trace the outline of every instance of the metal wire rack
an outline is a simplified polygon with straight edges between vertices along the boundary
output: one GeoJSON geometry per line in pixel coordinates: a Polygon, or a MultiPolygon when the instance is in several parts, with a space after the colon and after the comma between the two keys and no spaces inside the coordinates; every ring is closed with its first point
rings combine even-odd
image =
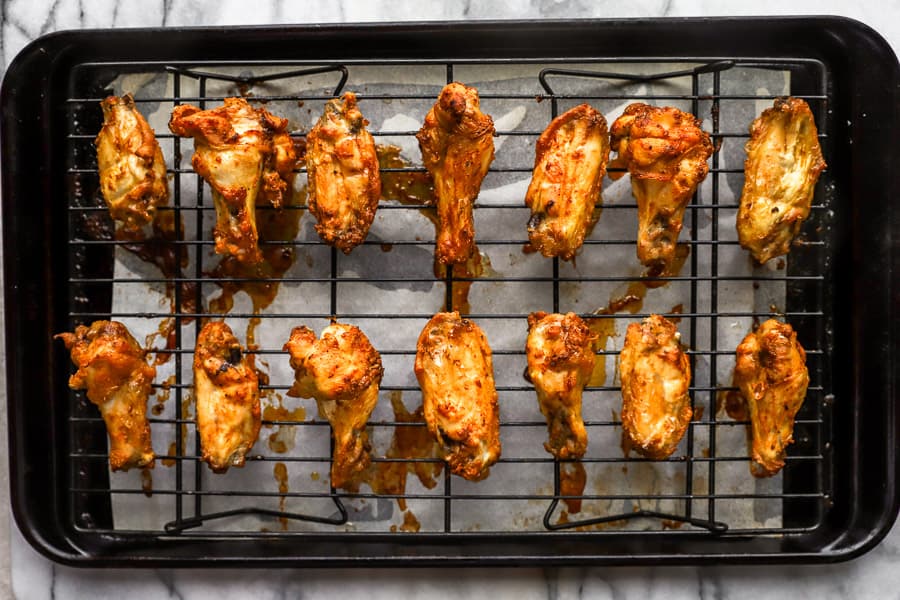
{"type": "MultiPolygon", "coordinates": [[[[172,486],[153,486],[153,497],[171,498],[160,526],[130,533],[212,536],[258,536],[303,535],[303,523],[314,524],[318,533],[384,533],[397,520],[381,519],[368,528],[355,528],[353,506],[398,500],[440,505],[433,531],[451,534],[489,530],[497,533],[575,529],[597,535],[624,531],[719,535],[786,535],[812,530],[828,510],[831,485],[828,403],[830,381],[825,353],[829,323],[824,284],[827,256],[828,173],[823,176],[803,239],[782,270],[757,269],[739,275],[722,267],[724,253],[735,251],[738,243],[721,228],[720,217],[733,220],[737,201],[721,201],[725,177],[742,175],[741,163],[723,165],[720,151],[712,156],[709,178],[688,207],[681,240],[691,251],[683,272],[666,280],[686,291],[682,307],[667,314],[678,319],[695,376],[690,389],[695,416],[677,453],[660,462],[591,451],[580,462],[589,469],[633,470],[624,487],[568,494],[563,488],[563,464],[540,452],[546,424],[538,418],[501,414],[501,440],[527,440],[537,452],[505,452],[496,469],[538,474],[544,489],[486,491],[443,473],[434,489],[400,493],[348,492],[321,485],[293,491],[225,486],[199,466],[199,437],[182,434],[195,423],[188,412],[193,341],[203,319],[223,316],[206,308],[203,286],[256,279],[213,277],[209,219],[213,210],[203,183],[186,162],[191,150],[182,140],[158,129],[158,137],[171,154],[171,207],[177,238],[162,242],[168,252],[187,255],[187,267],[178,260],[172,278],[138,270],[136,276],[113,275],[113,259],[118,247],[135,245],[97,227],[106,210],[99,198],[92,140],[99,127],[99,102],[112,78],[130,72],[165,74],[171,84],[163,94],[137,94],[138,107],[169,106],[190,102],[206,108],[223,100],[222,85],[231,84],[257,102],[318,103],[343,92],[353,71],[373,64],[315,65],[279,62],[276,73],[253,76],[253,70],[274,65],[229,62],[206,65],[87,63],[67,104],[70,190],[69,327],[101,318],[149,320],[174,319],[172,348],[174,381],[155,383],[157,391],[174,394],[174,415],[150,418],[155,438],[167,430],[175,446],[158,458],[171,464],[172,486]],[[735,352],[720,341],[727,320],[761,320],[774,313],[794,325],[807,351],[811,382],[782,479],[762,484],[749,477],[746,454],[722,449],[722,435],[741,437],[745,424],[717,414],[722,394],[730,390],[720,373],[735,352]],[[111,310],[114,289],[170,283],[173,307],[155,312],[111,310]],[[728,285],[769,286],[784,297],[784,305],[736,311],[719,303],[728,285]],[[471,523],[460,504],[529,505],[540,517],[511,524],[471,523]],[[315,76],[334,79],[313,93],[265,94],[266,83],[315,76]],[[748,525],[733,515],[763,506],[771,518],[748,525]],[[559,503],[581,500],[586,516],[561,518],[559,503]],[[639,469],[656,470],[652,487],[626,484],[639,469]],[[251,518],[249,529],[236,530],[222,525],[242,516],[251,518]],[[733,467],[741,468],[743,484],[722,489],[722,479],[736,480],[733,467]],[[293,523],[284,531],[259,530],[276,519],[293,523]],[[297,511],[270,504],[288,498],[297,511]]],[[[808,100],[817,117],[825,157],[828,161],[828,76],[822,64],[813,60],[687,59],[605,60],[601,63],[499,63],[498,69],[524,69],[541,84],[541,93],[484,89],[480,94],[487,113],[491,103],[515,102],[548,109],[549,119],[576,103],[628,102],[683,103],[704,121],[717,146],[742,147],[747,123],[722,130],[722,117],[731,105],[770,102],[778,94],[723,91],[723,80],[732,74],[764,71],[790,75],[791,94],[808,100]],[[672,92],[669,83],[689,81],[690,93],[672,92]]],[[[569,303],[571,286],[625,284],[637,279],[631,271],[580,273],[554,259],[547,274],[489,274],[477,277],[396,276],[376,271],[349,274],[341,265],[347,259],[315,238],[261,241],[291,249],[322,248],[328,272],[282,276],[279,283],[327,285],[329,305],[324,310],[229,312],[224,318],[275,321],[285,330],[303,322],[389,320],[418,332],[432,312],[341,310],[341,299],[359,284],[442,284],[444,306],[454,310],[454,286],[520,283],[550,288],[544,310],[580,312],[585,319],[597,316],[569,303]]],[[[142,486],[117,483],[108,472],[104,426],[81,392],[71,392],[69,508],[75,527],[99,533],[124,531],[113,518],[113,505],[124,497],[132,508],[149,501],[142,486]]],[[[437,95],[433,90],[392,92],[389,85],[372,92],[355,89],[362,104],[405,102],[424,114],[437,95]]],[[[321,466],[326,473],[331,454],[292,452],[249,456],[246,472],[278,463],[321,466]]],[[[528,312],[486,309],[474,302],[469,317],[480,323],[523,327],[528,312]]],[[[491,238],[477,230],[479,248],[514,253],[527,241],[523,225],[520,237],[491,238]]],[[[262,421],[267,428],[294,428],[302,433],[328,429],[323,419],[277,418],[262,421]]],[[[534,395],[530,384],[498,379],[501,408],[534,395]]],[[[594,235],[585,242],[584,256],[635,244],[635,237],[606,238],[594,235]]],[[[396,68],[444,69],[447,82],[460,78],[470,62],[415,64],[398,60],[396,68]]],[[[527,178],[532,164],[497,161],[488,177],[527,178]]],[[[433,239],[368,239],[363,245],[432,249],[433,239]]],[[[612,408],[620,387],[613,382],[586,388],[585,404],[599,397],[612,408]]],[[[591,437],[616,431],[621,421],[589,415],[585,423],[591,437]]],[[[542,128],[525,126],[498,131],[498,140],[515,138],[532,145],[542,128]]],[[[427,203],[398,203],[386,198],[379,214],[433,210],[427,203]]],[[[369,423],[375,434],[420,424],[375,416],[369,423]]],[[[383,457],[377,448],[373,463],[437,464],[437,458],[383,457]]],[[[478,211],[522,211],[522,203],[475,203],[478,211]]],[[[385,358],[411,358],[415,346],[377,348],[385,358]]],[[[626,322],[647,316],[642,311],[607,314],[621,332],[626,322]]],[[[270,361],[287,360],[279,348],[263,346],[249,352],[270,361]]],[[[498,359],[524,360],[524,348],[494,348],[498,359]]],[[[634,201],[602,205],[606,214],[634,212],[634,201]]],[[[415,385],[392,383],[381,386],[383,394],[417,392],[415,385]]],[[[413,137],[415,130],[372,130],[376,138],[413,137]]],[[[261,384],[264,392],[284,393],[290,380],[261,384]]],[[[422,173],[422,166],[383,168],[384,173],[422,173]]],[[[619,350],[603,349],[597,355],[614,360],[619,350]]]]}

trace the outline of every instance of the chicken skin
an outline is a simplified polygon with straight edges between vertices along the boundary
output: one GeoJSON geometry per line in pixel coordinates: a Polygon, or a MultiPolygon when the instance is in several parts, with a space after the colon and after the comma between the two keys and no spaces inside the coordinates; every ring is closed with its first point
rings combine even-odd
{"type": "Polygon", "coordinates": [[[245,456],[256,442],[261,424],[261,415],[257,372],[248,364],[240,345],[229,326],[223,322],[210,321],[202,329],[197,339],[193,363],[197,424],[201,444],[202,458],[215,473],[224,473],[230,466],[241,467],[245,464],[245,456]]]}
{"type": "Polygon", "coordinates": [[[499,435],[499,413],[498,398],[494,382],[491,350],[484,334],[474,322],[460,317],[458,312],[436,314],[426,325],[419,336],[414,370],[422,391],[424,416],[429,431],[438,443],[441,453],[451,472],[468,480],[477,481],[488,476],[490,467],[498,460],[501,450],[499,435]]]}
{"type": "Polygon", "coordinates": [[[749,250],[756,261],[762,264],[775,257],[787,254],[793,241],[809,214],[815,186],[821,172],[825,167],[813,114],[805,100],[793,98],[776,98],[773,107],[765,110],[750,126],[750,138],[746,145],[745,180],[736,221],[740,245],[749,250]]]}
{"type": "Polygon", "coordinates": [[[123,223],[124,229],[134,232],[152,221],[156,207],[167,205],[169,196],[164,158],[154,132],[136,107],[132,96],[127,94],[122,97],[110,96],[101,102],[104,119],[103,125],[95,140],[100,178],[100,187],[112,218],[123,223]]]}
{"type": "Polygon", "coordinates": [[[426,116],[424,124],[417,134],[424,165],[433,177],[438,221],[436,257],[440,264],[449,265],[462,263],[469,259],[475,251],[475,240],[473,206],[494,156],[493,136],[495,131],[491,117],[481,112],[477,89],[454,82],[445,86],[435,104],[426,116]]]}
{"type": "Polygon", "coordinates": [[[667,274],[675,256],[677,242],[682,226],[684,210],[693,194],[708,172],[707,161],[714,151],[710,136],[700,128],[701,121],[692,115],[671,107],[657,107],[639,103],[628,106],[611,127],[611,147],[619,154],[613,164],[627,168],[631,175],[632,191],[637,203],[639,224],[637,246],[637,255],[641,263],[650,269],[650,274],[667,274]]]}
{"type": "Polygon", "coordinates": [[[256,207],[258,198],[279,209],[290,198],[296,155],[292,141],[287,132],[288,120],[274,116],[262,108],[253,109],[244,98],[225,98],[223,106],[205,111],[190,105],[179,105],[173,110],[169,125],[170,130],[180,137],[194,137],[195,150],[192,160],[192,167],[210,186],[218,220],[214,229],[215,251],[219,254],[234,256],[240,263],[255,264],[263,258],[258,246],[256,207]]]}
{"type": "Polygon", "coordinates": [[[338,248],[347,254],[364,240],[374,219],[381,192],[381,183],[374,139],[365,127],[368,123],[358,108],[355,94],[348,92],[340,99],[333,99],[327,102],[324,113],[307,137],[308,207],[317,220],[316,231],[325,242],[338,248]]]}
{"type": "Polygon", "coordinates": [[[680,336],[674,323],[655,313],[640,323],[633,323],[628,327],[623,348],[620,355],[620,373],[623,402],[621,417],[625,444],[647,458],[662,459],[671,455],[677,447],[685,432],[692,417],[692,411],[688,392],[691,376],[689,361],[680,344],[680,336]]]}
{"type": "Polygon", "coordinates": [[[528,375],[536,390],[541,411],[547,420],[550,440],[544,444],[546,450],[559,459],[580,458],[585,452],[587,445],[587,435],[581,414],[582,410],[582,392],[592,376],[595,359],[593,344],[595,337],[586,323],[574,313],[554,314],[535,312],[528,316],[529,331],[526,343],[528,375]]]}
{"type": "Polygon", "coordinates": [[[757,477],[767,477],[777,474],[785,464],[784,460],[787,446],[793,442],[794,419],[804,400],[809,382],[805,351],[797,340],[796,334],[790,325],[770,318],[745,337],[737,348],[734,375],[734,384],[739,390],[749,412],[751,435],[751,473],[757,477]]]}
{"type": "Polygon", "coordinates": [[[582,104],[555,118],[540,136],[536,145],[536,155],[532,178],[525,199],[526,204],[531,210],[531,217],[528,223],[530,246],[545,256],[571,260],[581,247],[594,218],[595,205],[601,200],[601,187],[609,156],[609,146],[607,124],[602,114],[586,104],[582,104]]]}
{"type": "Polygon", "coordinates": [[[369,466],[371,459],[371,447],[366,430],[366,423],[378,400],[379,387],[383,374],[381,357],[360,329],[351,325],[333,323],[324,329],[318,341],[313,330],[303,326],[294,328],[284,350],[289,351],[291,367],[295,369],[295,381],[288,395],[305,398],[315,398],[321,416],[327,419],[332,426],[334,445],[331,473],[332,487],[357,491],[359,483],[369,466]]]}
{"type": "Polygon", "coordinates": [[[147,402],[156,370],[146,362],[144,350],[123,324],[115,321],[96,321],[90,327],[78,326],[74,333],[61,333],[54,337],[61,339],[71,354],[72,361],[79,370],[69,378],[69,386],[73,389],[86,389],[88,399],[98,407],[106,425],[109,438],[109,461],[112,471],[126,471],[133,467],[153,468],[155,459],[151,441],[151,431],[147,416],[147,402]]]}

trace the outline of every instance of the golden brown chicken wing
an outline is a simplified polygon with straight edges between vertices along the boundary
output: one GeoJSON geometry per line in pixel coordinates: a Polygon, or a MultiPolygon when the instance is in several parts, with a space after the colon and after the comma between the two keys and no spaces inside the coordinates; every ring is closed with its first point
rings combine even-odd
{"type": "Polygon", "coordinates": [[[210,321],[201,330],[196,342],[193,365],[197,423],[197,428],[200,438],[202,458],[215,473],[223,473],[231,466],[242,467],[245,462],[245,456],[256,442],[261,424],[258,376],[243,355],[241,346],[228,325],[223,322],[210,321]]]}
{"type": "Polygon", "coordinates": [[[749,411],[751,435],[751,473],[760,478],[774,475],[783,468],[787,445],[793,443],[793,428],[795,416],[804,401],[809,381],[805,351],[797,340],[796,334],[790,325],[769,319],[747,335],[737,348],[734,375],[734,384],[739,390],[749,411]]]}
{"type": "Polygon", "coordinates": [[[383,370],[380,356],[360,329],[351,325],[333,323],[324,329],[319,341],[311,329],[302,326],[294,328],[284,348],[289,352],[291,367],[295,369],[295,382],[287,395],[316,399],[320,415],[331,423],[334,440],[331,481],[334,488],[346,488],[355,492],[371,461],[371,448],[366,430],[366,423],[377,402],[383,370]]]}
{"type": "Polygon", "coordinates": [[[815,186],[821,172],[825,167],[813,114],[805,100],[793,98],[776,98],[773,107],[765,110],[750,126],[750,138],[746,145],[745,180],[736,221],[740,245],[750,251],[759,264],[788,253],[792,242],[809,214],[815,186]]]}
{"type": "Polygon", "coordinates": [[[530,245],[545,256],[571,260],[582,246],[586,234],[594,218],[595,206],[601,199],[601,186],[609,156],[608,124],[602,114],[586,104],[582,104],[555,118],[537,140],[534,170],[525,201],[531,212],[528,228],[530,245]]]}
{"type": "Polygon", "coordinates": [[[586,323],[574,313],[554,314],[535,312],[528,316],[529,332],[526,343],[526,352],[529,377],[536,390],[541,410],[548,423],[549,441],[544,444],[546,450],[559,459],[576,458],[583,456],[587,446],[587,435],[581,414],[583,388],[591,380],[595,359],[593,348],[594,335],[586,323]]]}
{"type": "Polygon", "coordinates": [[[613,124],[611,131],[611,147],[619,154],[614,164],[626,167],[631,175],[632,190],[637,202],[639,223],[637,249],[638,259],[655,274],[666,273],[673,262],[677,242],[682,226],[684,209],[697,188],[708,173],[707,161],[714,151],[709,135],[700,128],[701,121],[694,116],[672,107],[657,107],[635,102],[628,106],[624,112],[613,124]]]}
{"type": "Polygon", "coordinates": [[[136,107],[132,96],[127,94],[122,97],[110,96],[101,102],[104,119],[103,125],[95,140],[99,170],[101,191],[107,203],[112,218],[122,222],[126,230],[135,231],[152,221],[155,209],[168,203],[168,191],[165,162],[154,132],[136,107]]]}
{"type": "Polygon", "coordinates": [[[348,92],[341,98],[328,101],[323,115],[307,137],[307,163],[309,187],[308,207],[317,220],[316,231],[325,242],[347,253],[364,241],[374,218],[381,192],[381,184],[378,159],[373,136],[364,128],[368,123],[359,111],[355,94],[348,92]]]}
{"type": "Polygon", "coordinates": [[[255,214],[258,197],[279,208],[283,205],[291,192],[296,155],[292,141],[287,133],[288,122],[271,114],[263,108],[252,108],[244,98],[226,98],[222,106],[206,111],[190,105],[179,105],[173,110],[169,125],[171,132],[183,137],[193,137],[196,144],[191,166],[210,185],[217,216],[214,232],[216,253],[233,256],[242,263],[253,264],[261,260],[255,214]]]}
{"type": "Polygon", "coordinates": [[[498,460],[501,450],[499,435],[499,409],[494,381],[491,350],[482,331],[474,322],[460,317],[458,312],[436,314],[426,325],[419,336],[414,370],[423,394],[424,416],[430,433],[437,441],[451,472],[466,479],[477,481],[488,476],[490,467],[498,460]]]}
{"type": "Polygon", "coordinates": [[[424,165],[433,177],[438,221],[436,257],[441,264],[448,265],[466,262],[475,250],[473,204],[479,193],[482,182],[494,157],[494,126],[491,117],[481,112],[477,89],[454,82],[445,86],[435,104],[426,116],[424,124],[417,134],[424,165]]]}
{"type": "Polygon", "coordinates": [[[645,457],[657,459],[666,458],[674,452],[683,436],[692,417],[692,411],[688,391],[691,377],[690,364],[680,345],[680,336],[674,323],[655,313],[640,323],[633,323],[628,327],[623,348],[620,355],[620,374],[623,403],[621,416],[626,445],[633,448],[645,457]]]}
{"type": "Polygon", "coordinates": [[[86,389],[88,399],[98,407],[106,425],[109,438],[109,460],[112,471],[126,471],[133,467],[153,467],[155,458],[151,442],[151,431],[146,412],[148,396],[157,371],[145,362],[145,352],[123,324],[115,321],[96,321],[90,327],[78,326],[74,333],[61,333],[54,337],[61,339],[71,354],[71,359],[78,369],[70,378],[69,385],[72,389],[86,389]]]}

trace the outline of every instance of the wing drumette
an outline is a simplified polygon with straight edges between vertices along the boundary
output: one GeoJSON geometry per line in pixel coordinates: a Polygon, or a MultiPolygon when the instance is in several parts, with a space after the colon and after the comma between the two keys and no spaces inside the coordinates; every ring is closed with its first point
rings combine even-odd
{"type": "Polygon", "coordinates": [[[307,163],[309,187],[308,208],[316,218],[316,231],[325,242],[347,253],[364,241],[374,218],[381,192],[378,158],[373,137],[365,128],[367,123],[358,108],[355,94],[348,92],[341,98],[328,101],[323,115],[307,137],[307,163]]]}
{"type": "Polygon", "coordinates": [[[469,259],[475,249],[473,204],[480,191],[481,184],[494,157],[493,135],[495,130],[491,117],[481,112],[477,89],[453,82],[445,86],[435,104],[426,116],[424,124],[417,134],[424,165],[433,177],[438,221],[436,257],[441,264],[448,265],[462,263],[469,259]]]}
{"type": "Polygon", "coordinates": [[[561,459],[582,457],[587,447],[587,435],[582,418],[582,390],[590,379],[594,367],[595,357],[592,346],[595,337],[585,322],[573,312],[565,315],[536,312],[528,316],[529,332],[526,343],[526,351],[529,377],[536,390],[541,410],[548,423],[549,441],[544,444],[547,451],[561,459]]]}
{"type": "Polygon", "coordinates": [[[110,96],[101,102],[104,119],[103,125],[95,140],[100,178],[100,186],[112,218],[123,223],[126,230],[134,231],[151,222],[155,209],[168,203],[168,191],[165,162],[154,132],[136,107],[132,96],[128,93],[122,97],[110,96]]]}
{"type": "Polygon", "coordinates": [[[481,480],[488,476],[490,466],[496,462],[500,455],[498,399],[494,383],[491,350],[481,329],[472,321],[460,318],[459,313],[437,313],[426,325],[419,336],[414,370],[423,394],[424,416],[430,433],[436,440],[451,472],[469,480],[481,480]]]}
{"type": "Polygon", "coordinates": [[[226,323],[209,321],[202,329],[197,339],[193,364],[197,425],[201,444],[202,458],[216,474],[224,472],[231,466],[243,467],[247,453],[257,440],[261,424],[258,379],[256,372],[246,361],[240,344],[226,323]]]}
{"type": "Polygon", "coordinates": [[[557,256],[565,260],[571,260],[582,246],[587,231],[593,219],[595,205],[601,200],[601,186],[609,156],[609,141],[606,121],[602,114],[585,103],[570,110],[554,119],[537,140],[534,172],[524,201],[532,213],[528,225],[529,240],[532,247],[547,257],[557,256]]]}
{"type": "Polygon", "coordinates": [[[334,487],[356,490],[359,482],[369,465],[371,448],[366,430],[366,423],[378,400],[379,385],[384,373],[380,356],[360,329],[351,325],[333,323],[324,329],[318,341],[313,330],[303,326],[294,328],[284,349],[289,351],[291,367],[295,369],[295,382],[288,394],[296,397],[315,398],[321,415],[330,422],[335,440],[330,481],[334,487]]]}
{"type": "Polygon", "coordinates": [[[96,321],[90,327],[78,326],[74,333],[63,333],[55,336],[63,341],[78,369],[70,378],[69,385],[72,389],[86,389],[88,399],[98,407],[106,425],[109,438],[109,460],[112,471],[127,470],[133,467],[153,467],[155,457],[151,442],[151,431],[146,413],[147,401],[157,371],[145,362],[145,352],[123,324],[115,321],[96,321]]]}
{"type": "Polygon", "coordinates": [[[637,202],[639,223],[637,253],[640,262],[651,269],[652,274],[666,273],[674,260],[677,241],[681,230],[684,210],[699,184],[704,180],[708,172],[707,161],[714,151],[710,136],[700,128],[701,121],[692,115],[671,107],[657,107],[639,103],[628,105],[622,115],[613,123],[611,131],[611,147],[619,153],[615,163],[626,167],[631,175],[632,190],[637,202]]]}

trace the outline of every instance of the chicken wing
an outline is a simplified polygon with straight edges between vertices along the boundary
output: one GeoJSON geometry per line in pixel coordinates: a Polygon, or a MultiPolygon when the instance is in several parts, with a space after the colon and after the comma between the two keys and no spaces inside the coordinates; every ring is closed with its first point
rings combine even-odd
{"type": "Polygon", "coordinates": [[[445,86],[435,104],[426,116],[424,124],[417,134],[424,165],[433,176],[438,223],[436,258],[442,265],[464,263],[475,251],[473,205],[494,156],[493,136],[495,131],[491,117],[481,112],[477,89],[454,82],[445,86]]]}
{"type": "Polygon", "coordinates": [[[793,427],[795,417],[804,401],[809,381],[805,352],[791,326],[770,318],[745,337],[737,348],[734,375],[734,384],[739,390],[749,411],[751,435],[751,473],[760,478],[774,475],[783,468],[787,445],[793,443],[793,427]]]}
{"type": "Polygon", "coordinates": [[[54,337],[61,339],[71,354],[72,361],[79,370],[69,378],[69,386],[73,389],[86,389],[88,399],[98,407],[106,425],[109,438],[109,463],[113,471],[126,471],[133,467],[154,467],[155,456],[151,442],[151,431],[147,416],[147,402],[156,370],[145,361],[145,352],[123,324],[115,321],[96,321],[90,327],[78,326],[74,333],[61,333],[54,337]]]}
{"type": "Polygon", "coordinates": [[[291,192],[296,155],[292,141],[287,133],[288,122],[271,114],[263,108],[254,109],[244,98],[225,98],[223,106],[205,111],[190,105],[179,105],[173,110],[169,125],[170,131],[182,137],[193,137],[196,144],[191,166],[210,186],[218,220],[214,229],[216,253],[233,256],[242,263],[253,264],[261,260],[255,214],[258,197],[279,209],[291,192]]]}
{"type": "Polygon", "coordinates": [[[223,473],[231,466],[242,467],[245,462],[245,456],[256,442],[261,424],[261,415],[257,374],[243,355],[241,346],[228,325],[223,322],[210,321],[201,330],[197,338],[193,364],[197,426],[201,444],[202,458],[215,473],[223,473]]]}
{"type": "Polygon", "coordinates": [[[355,94],[348,92],[340,99],[333,99],[327,102],[324,113],[307,137],[308,207],[317,220],[316,231],[325,242],[342,250],[345,254],[364,241],[374,218],[381,192],[378,158],[373,137],[365,128],[368,123],[359,111],[355,94]]]}
{"type": "Polygon", "coordinates": [[[548,423],[549,441],[544,444],[546,450],[559,459],[578,458],[584,455],[587,445],[587,435],[581,414],[583,388],[591,380],[595,359],[593,348],[594,335],[586,323],[574,313],[554,314],[535,312],[528,316],[529,332],[526,343],[526,350],[529,380],[534,384],[541,410],[548,423]]]}
{"type": "Polygon", "coordinates": [[[100,187],[112,218],[123,223],[126,230],[135,231],[152,221],[156,207],[167,205],[169,196],[164,158],[154,132],[136,107],[132,96],[128,94],[121,97],[111,96],[101,102],[104,119],[103,125],[95,140],[100,178],[100,187]]]}
{"type": "Polygon", "coordinates": [[[499,405],[494,382],[491,350],[482,331],[474,322],[460,317],[458,312],[436,314],[426,325],[419,336],[415,364],[415,373],[422,391],[424,415],[429,431],[438,443],[443,457],[452,473],[474,482],[488,476],[490,467],[498,460],[501,450],[499,435],[499,405]]]}
{"type": "Polygon", "coordinates": [[[378,400],[379,387],[383,374],[381,357],[360,329],[351,325],[333,323],[324,329],[318,341],[312,329],[303,326],[294,328],[284,348],[289,352],[291,367],[295,369],[295,381],[288,395],[305,398],[315,398],[319,409],[319,414],[331,423],[334,441],[331,482],[334,487],[355,490],[370,464],[371,447],[366,430],[366,423],[378,400]]]}
{"type": "Polygon", "coordinates": [[[536,155],[532,178],[525,199],[526,204],[531,210],[531,217],[528,223],[530,245],[545,256],[571,260],[582,246],[586,234],[594,218],[595,205],[601,201],[601,186],[609,156],[609,146],[607,124],[602,114],[586,104],[582,104],[555,118],[540,136],[536,145],[536,155]]]}
{"type": "Polygon", "coordinates": [[[750,138],[746,145],[745,180],[736,221],[740,245],[751,252],[756,261],[762,264],[775,257],[787,254],[803,223],[808,217],[816,183],[821,172],[826,166],[821,152],[814,116],[805,100],[793,98],[776,98],[773,107],[765,110],[750,126],[750,138]]]}
{"type": "Polygon", "coordinates": [[[627,167],[631,175],[632,190],[637,202],[639,223],[637,247],[637,255],[641,263],[650,268],[652,274],[662,274],[668,272],[675,256],[677,240],[681,230],[684,210],[693,194],[708,172],[707,161],[714,151],[710,136],[700,128],[701,121],[692,115],[671,107],[657,107],[635,102],[628,106],[622,115],[613,123],[611,131],[611,147],[619,153],[614,165],[627,167]]]}
{"type": "Polygon", "coordinates": [[[692,411],[688,391],[691,377],[690,364],[680,345],[680,336],[674,323],[655,313],[640,323],[633,323],[628,327],[623,348],[620,355],[620,374],[623,403],[621,415],[626,445],[633,448],[645,457],[657,459],[666,458],[674,452],[683,436],[692,417],[692,411]]]}

